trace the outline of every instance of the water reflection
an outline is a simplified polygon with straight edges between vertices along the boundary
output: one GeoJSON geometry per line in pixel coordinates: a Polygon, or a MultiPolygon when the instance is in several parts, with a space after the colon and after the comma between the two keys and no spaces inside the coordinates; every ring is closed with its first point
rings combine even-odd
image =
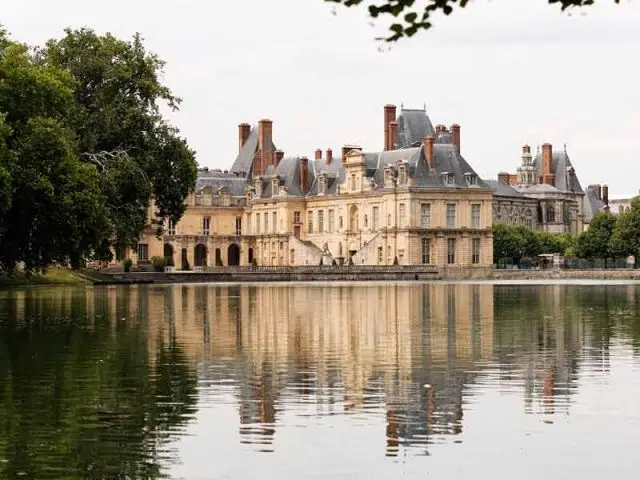
{"type": "MultiPolygon", "coordinates": [[[[390,457],[430,455],[433,445],[465,442],[466,417],[477,409],[480,396],[495,395],[493,414],[500,419],[502,401],[515,395],[524,414],[551,423],[570,415],[574,397],[584,385],[594,384],[611,374],[612,350],[639,351],[640,329],[636,286],[496,286],[489,284],[399,284],[356,286],[221,286],[187,285],[160,287],[67,288],[0,291],[0,474],[10,478],[22,473],[30,478],[108,478],[112,477],[159,478],[178,458],[179,438],[187,431],[207,441],[220,440],[231,456],[243,450],[288,454],[296,447],[278,440],[305,431],[318,440],[321,426],[346,425],[363,446],[348,445],[354,455],[390,457]],[[217,423],[209,425],[202,417],[214,414],[217,423]]],[[[330,459],[337,445],[323,447],[330,459]]],[[[226,456],[212,448],[211,455],[226,456]]]]}

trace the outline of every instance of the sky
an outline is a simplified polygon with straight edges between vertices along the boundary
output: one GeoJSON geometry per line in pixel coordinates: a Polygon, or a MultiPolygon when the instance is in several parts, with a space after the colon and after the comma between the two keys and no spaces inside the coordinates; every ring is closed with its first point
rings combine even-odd
{"type": "Polygon", "coordinates": [[[520,161],[521,145],[551,143],[556,150],[566,147],[583,187],[593,183],[608,183],[611,197],[636,194],[640,188],[640,143],[640,61],[640,0],[598,1],[597,5],[565,13],[545,0],[477,0],[448,17],[437,17],[433,29],[390,46],[375,39],[388,31],[389,20],[372,21],[364,8],[348,9],[318,0],[181,0],[111,0],[105,3],[82,0],[4,0],[0,20],[15,40],[37,45],[62,34],[65,27],[88,27],[126,38],[137,32],[144,37],[147,48],[166,60],[164,82],[184,101],[179,112],[166,114],[196,151],[200,166],[229,169],[238,150],[237,124],[244,122],[255,124],[264,117],[273,120],[274,143],[288,155],[313,156],[315,148],[339,150],[344,144],[358,144],[366,151],[379,151],[383,145],[383,105],[390,103],[409,108],[426,108],[433,123],[461,124],[461,153],[483,178],[495,178],[500,171],[515,171],[520,161]]]}

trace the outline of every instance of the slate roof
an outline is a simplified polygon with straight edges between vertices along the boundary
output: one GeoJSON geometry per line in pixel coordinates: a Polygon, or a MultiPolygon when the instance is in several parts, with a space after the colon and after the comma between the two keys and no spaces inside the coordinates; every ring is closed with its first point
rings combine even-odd
{"type": "Polygon", "coordinates": [[[521,192],[509,185],[503,183],[496,180],[483,180],[493,191],[495,196],[506,197],[510,197],[523,199],[527,199],[521,192]]]}
{"type": "MultiPolygon", "coordinates": [[[[230,170],[231,172],[244,175],[245,177],[250,179],[252,175],[252,163],[259,146],[258,143],[258,127],[253,126],[250,131],[249,135],[234,162],[230,170]]],[[[276,151],[277,149],[272,141],[272,151],[276,151]]]]}
{"type": "MultiPolygon", "coordinates": [[[[272,178],[274,174],[278,176],[280,186],[284,186],[289,196],[304,196],[300,186],[301,173],[300,170],[300,157],[286,157],[281,160],[277,167],[269,166],[262,177],[262,190],[260,198],[269,198],[273,196],[272,187],[272,178]]],[[[312,165],[312,161],[309,161],[309,170],[307,180],[307,189],[309,189],[314,182],[315,178],[315,174],[312,165]]]]}
{"type": "Polygon", "coordinates": [[[196,192],[198,193],[206,186],[211,186],[215,193],[219,188],[225,187],[229,188],[231,196],[244,196],[244,191],[246,183],[246,179],[233,173],[220,171],[221,170],[205,170],[203,169],[198,171],[196,182],[196,192]]]}
{"type": "Polygon", "coordinates": [[[419,146],[423,141],[425,136],[435,136],[435,130],[426,112],[426,109],[408,109],[402,108],[400,115],[397,119],[398,126],[397,135],[397,143],[396,148],[400,149],[419,146]]]}
{"type": "Polygon", "coordinates": [[[583,211],[584,221],[588,223],[598,213],[603,210],[606,205],[603,201],[599,199],[596,192],[590,189],[585,190],[585,195],[583,199],[583,211]]]}
{"type": "MultiPolygon", "coordinates": [[[[569,175],[569,170],[574,168],[566,151],[552,151],[552,170],[555,174],[555,187],[560,191],[564,192],[583,193],[583,190],[578,180],[576,175],[569,175]]],[[[542,156],[539,151],[534,158],[534,162],[536,169],[541,176],[542,173],[542,156]]]]}

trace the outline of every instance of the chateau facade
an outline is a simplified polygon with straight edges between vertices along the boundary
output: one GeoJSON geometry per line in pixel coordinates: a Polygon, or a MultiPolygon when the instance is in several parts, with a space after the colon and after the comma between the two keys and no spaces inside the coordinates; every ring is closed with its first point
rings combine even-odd
{"type": "Polygon", "coordinates": [[[594,215],[601,211],[608,211],[608,187],[604,185],[591,185],[584,191],[581,186],[565,147],[562,151],[556,151],[551,144],[545,143],[533,158],[529,144],[522,147],[521,163],[516,174],[499,173],[497,181],[486,180],[494,191],[493,212],[493,223],[521,224],[533,229],[554,233],[569,233],[575,235],[585,231],[594,215]]]}
{"type": "Polygon", "coordinates": [[[492,267],[492,188],[481,179],[461,154],[460,126],[433,125],[425,110],[401,109],[398,116],[394,105],[386,105],[384,109],[384,150],[370,153],[355,145],[345,145],[338,156],[330,150],[316,150],[314,158],[288,157],[274,145],[272,121],[263,119],[254,127],[244,123],[239,125],[239,154],[229,171],[199,169],[196,189],[188,195],[186,213],[176,225],[166,222],[163,236],[158,238],[150,227],[141,237],[137,250],[127,254],[135,263],[145,263],[155,256],[171,257],[177,269],[201,269],[211,266],[232,266],[236,265],[281,266],[332,264],[390,265],[394,263],[443,266],[455,270],[485,270],[492,267]]]}

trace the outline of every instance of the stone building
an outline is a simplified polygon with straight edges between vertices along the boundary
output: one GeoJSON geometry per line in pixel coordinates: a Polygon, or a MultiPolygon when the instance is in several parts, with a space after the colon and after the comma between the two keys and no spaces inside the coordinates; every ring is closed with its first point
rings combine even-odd
{"type": "Polygon", "coordinates": [[[461,154],[460,126],[433,125],[425,110],[402,109],[397,117],[395,105],[386,105],[384,109],[384,151],[369,152],[356,145],[345,145],[338,156],[330,150],[316,150],[313,158],[285,156],[273,143],[273,126],[271,120],[262,120],[254,127],[244,123],[239,125],[239,153],[229,171],[203,169],[199,171],[196,188],[187,198],[188,209],[177,225],[168,224],[161,239],[147,231],[142,235],[136,252],[129,253],[136,263],[144,263],[154,256],[172,257],[177,268],[190,269],[195,267],[241,265],[316,265],[336,262],[371,265],[424,264],[479,271],[492,266],[492,190],[477,174],[461,154]]]}
{"type": "Polygon", "coordinates": [[[494,190],[493,213],[493,221],[497,223],[520,224],[536,229],[552,233],[565,233],[578,234],[586,230],[591,219],[596,213],[607,210],[608,196],[608,186],[590,185],[585,191],[581,186],[565,147],[562,151],[555,151],[550,143],[545,143],[533,158],[529,144],[522,147],[521,163],[516,174],[504,172],[498,174],[498,181],[486,181],[494,190]]]}

